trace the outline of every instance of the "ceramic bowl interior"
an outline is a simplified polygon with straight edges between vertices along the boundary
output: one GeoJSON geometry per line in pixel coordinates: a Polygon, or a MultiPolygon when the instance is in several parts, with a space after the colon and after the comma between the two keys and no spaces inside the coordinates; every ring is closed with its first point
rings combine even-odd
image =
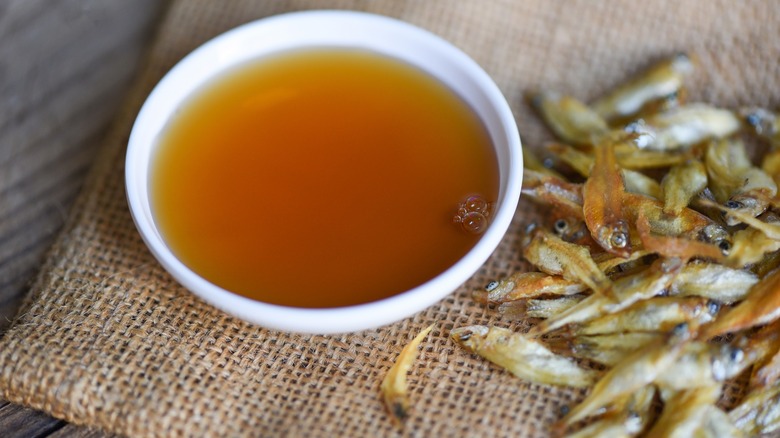
{"type": "Polygon", "coordinates": [[[378,327],[411,315],[435,303],[457,288],[478,270],[498,245],[513,218],[519,197],[523,166],[520,139],[510,108],[496,85],[478,65],[460,50],[432,33],[394,19],[365,13],[338,11],[312,11],[285,14],[245,24],[207,42],[180,61],[157,85],[143,106],[132,129],[126,157],[126,188],[129,206],[136,225],[146,244],[165,269],[182,285],[211,304],[237,317],[272,329],[319,334],[349,332],[378,327]],[[177,108],[206,82],[235,66],[280,51],[318,47],[337,47],[365,49],[396,58],[428,72],[460,95],[477,113],[489,131],[499,164],[499,195],[491,223],[476,245],[454,265],[426,283],[392,297],[375,302],[342,308],[308,309],[286,307],[259,302],[227,291],[205,280],[178,260],[166,245],[155,224],[150,205],[148,185],[150,162],[159,137],[177,108]]]}

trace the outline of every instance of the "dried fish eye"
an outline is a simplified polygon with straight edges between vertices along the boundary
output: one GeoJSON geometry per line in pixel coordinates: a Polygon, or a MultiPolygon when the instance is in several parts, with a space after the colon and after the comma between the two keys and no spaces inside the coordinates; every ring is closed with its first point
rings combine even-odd
{"type": "Polygon", "coordinates": [[[565,232],[566,231],[568,227],[568,223],[563,219],[558,219],[554,224],[554,229],[557,233],[561,234],[565,232]]]}
{"type": "Polygon", "coordinates": [[[733,362],[740,362],[742,361],[744,357],[744,352],[740,349],[738,348],[734,348],[730,350],[729,355],[729,359],[733,362]]]}
{"type": "Polygon", "coordinates": [[[743,204],[740,202],[734,200],[730,200],[725,203],[725,207],[726,207],[730,209],[738,209],[743,207],[743,204]]]}
{"type": "Polygon", "coordinates": [[[745,121],[750,125],[754,127],[760,127],[761,119],[761,118],[757,113],[753,112],[748,114],[745,117],[745,121]]]}
{"type": "Polygon", "coordinates": [[[564,405],[560,407],[560,411],[561,415],[566,415],[570,412],[570,408],[568,405],[564,405]]]}
{"type": "Polygon", "coordinates": [[[494,290],[499,286],[499,282],[497,281],[492,281],[488,283],[485,288],[485,291],[490,292],[494,290]]]}
{"type": "Polygon", "coordinates": [[[730,252],[731,247],[731,243],[730,242],[724,240],[718,243],[718,247],[721,251],[721,252],[724,256],[728,256],[730,252]]]}
{"type": "Polygon", "coordinates": [[[614,247],[618,248],[622,248],[626,246],[628,241],[626,234],[622,232],[614,232],[610,238],[610,244],[614,247]]]}
{"type": "Polygon", "coordinates": [[[707,307],[708,311],[711,315],[714,315],[718,313],[721,307],[720,303],[717,303],[719,302],[713,300],[709,300],[707,303],[707,307]]]}
{"type": "Polygon", "coordinates": [[[686,334],[688,330],[688,323],[686,322],[682,322],[673,327],[672,332],[671,330],[672,336],[678,337],[686,334]]]}
{"type": "Polygon", "coordinates": [[[554,161],[553,159],[548,157],[549,158],[545,158],[542,163],[545,168],[552,169],[554,166],[554,161]]]}

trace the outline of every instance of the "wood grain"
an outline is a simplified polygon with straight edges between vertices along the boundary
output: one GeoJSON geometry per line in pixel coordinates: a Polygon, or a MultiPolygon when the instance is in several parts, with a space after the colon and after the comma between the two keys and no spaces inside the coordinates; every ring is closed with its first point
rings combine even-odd
{"type": "Polygon", "coordinates": [[[52,240],[63,223],[107,126],[117,109],[138,65],[140,58],[153,30],[153,24],[166,3],[153,0],[104,2],[97,0],[69,0],[53,2],[42,0],[12,0],[0,3],[0,82],[0,333],[7,326],[52,240]]]}
{"type": "MultiPolygon", "coordinates": [[[[143,54],[154,32],[155,24],[166,8],[168,1],[150,0],[121,0],[110,2],[98,0],[0,0],[0,150],[0,337],[8,326],[44,256],[68,215],[70,207],[79,190],[101,140],[141,62],[143,54]]],[[[72,425],[37,411],[0,400],[0,437],[107,437],[103,432],[72,425]]]]}

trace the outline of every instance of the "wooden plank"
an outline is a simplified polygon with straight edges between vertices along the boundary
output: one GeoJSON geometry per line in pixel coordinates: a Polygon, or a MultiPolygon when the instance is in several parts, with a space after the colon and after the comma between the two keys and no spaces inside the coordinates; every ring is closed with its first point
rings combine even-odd
{"type": "MultiPolygon", "coordinates": [[[[151,0],[127,0],[108,2],[101,0],[0,0],[0,150],[0,337],[6,328],[40,263],[67,216],[101,140],[124,96],[154,31],[155,24],[167,6],[167,1],[151,0]]],[[[69,424],[38,411],[0,400],[0,437],[66,437],[101,438],[113,436],[103,432],[69,424]]]]}
{"type": "Polygon", "coordinates": [[[6,438],[36,438],[48,436],[52,433],[62,428],[66,423],[61,420],[55,419],[41,412],[13,404],[8,404],[0,408],[0,435],[6,438]]]}
{"type": "Polygon", "coordinates": [[[75,426],[71,424],[66,424],[65,426],[49,435],[49,438],[120,438],[120,436],[99,430],[79,426],[75,426]]]}
{"type": "Polygon", "coordinates": [[[129,0],[114,2],[95,0],[18,0],[0,3],[0,87],[0,237],[0,335],[5,330],[39,265],[65,219],[103,136],[124,95],[138,66],[141,56],[153,33],[154,25],[168,3],[155,0],[129,0]]]}

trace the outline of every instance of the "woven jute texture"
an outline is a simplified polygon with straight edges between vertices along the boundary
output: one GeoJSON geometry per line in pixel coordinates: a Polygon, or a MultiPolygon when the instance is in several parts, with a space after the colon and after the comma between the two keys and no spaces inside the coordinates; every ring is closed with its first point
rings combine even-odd
{"type": "MultiPolygon", "coordinates": [[[[471,324],[491,324],[521,328],[527,323],[507,321],[472,301],[470,293],[488,281],[526,267],[518,252],[521,226],[539,215],[530,204],[522,203],[510,232],[492,257],[473,278],[441,302],[412,317],[380,329],[340,336],[303,336],[271,331],[237,320],[204,303],[173,281],[146,250],[130,218],[123,189],[123,157],[133,118],[154,84],[184,55],[213,36],[245,22],[286,11],[313,8],[345,8],[369,11],[399,18],[439,34],[467,52],[494,78],[512,106],[526,147],[535,148],[551,136],[524,103],[523,93],[534,88],[557,89],[588,101],[655,60],[682,49],[697,53],[701,66],[690,82],[690,98],[728,107],[750,104],[780,107],[780,3],[769,1],[713,1],[647,0],[643,2],[518,0],[430,1],[223,1],[187,0],[174,3],[161,26],[144,71],[107,139],[66,227],[51,252],[21,312],[0,343],[0,396],[67,420],[133,436],[384,436],[403,435],[442,436],[547,436],[562,407],[583,398],[584,392],[525,383],[454,345],[447,336],[453,327],[471,324]],[[405,344],[421,329],[435,321],[436,327],[423,344],[409,377],[412,412],[404,427],[396,427],[386,415],[379,392],[380,381],[405,344]]],[[[302,293],[317,285],[299,285],[302,293]]]]}

